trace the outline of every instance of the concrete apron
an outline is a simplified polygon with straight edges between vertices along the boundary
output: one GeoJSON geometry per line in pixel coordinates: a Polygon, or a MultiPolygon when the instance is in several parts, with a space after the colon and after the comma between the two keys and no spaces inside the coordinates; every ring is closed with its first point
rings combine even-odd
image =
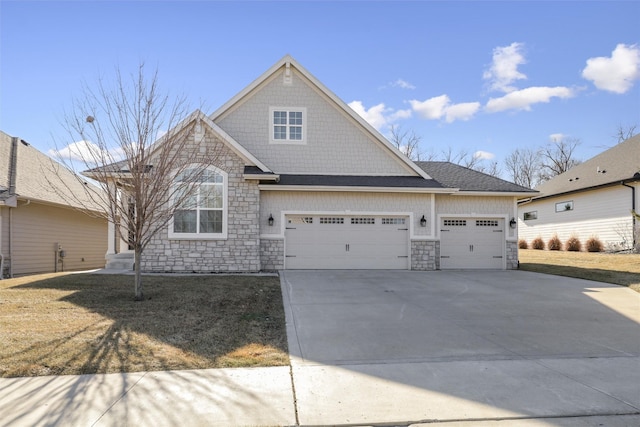
{"type": "Polygon", "coordinates": [[[286,271],[281,274],[299,424],[304,425],[375,424],[410,424],[435,421],[498,420],[522,420],[549,417],[549,422],[535,425],[564,425],[558,420],[581,416],[596,422],[595,416],[606,416],[608,425],[624,425],[640,420],[640,295],[625,288],[600,283],[515,271],[483,272],[331,271],[286,271]]]}

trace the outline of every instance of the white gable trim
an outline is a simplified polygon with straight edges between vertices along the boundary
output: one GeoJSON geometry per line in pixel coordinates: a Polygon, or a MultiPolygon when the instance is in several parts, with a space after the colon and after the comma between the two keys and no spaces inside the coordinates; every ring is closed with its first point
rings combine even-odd
{"type": "Polygon", "coordinates": [[[380,144],[388,150],[395,159],[418,175],[426,179],[433,179],[426,172],[405,156],[381,134],[331,91],[289,55],[285,56],[249,85],[226,103],[210,115],[210,120],[215,121],[218,119],[230,109],[262,84],[273,77],[275,73],[283,67],[288,67],[288,70],[292,66],[316,87],[321,93],[332,101],[345,113],[349,116],[375,139],[380,144]]]}

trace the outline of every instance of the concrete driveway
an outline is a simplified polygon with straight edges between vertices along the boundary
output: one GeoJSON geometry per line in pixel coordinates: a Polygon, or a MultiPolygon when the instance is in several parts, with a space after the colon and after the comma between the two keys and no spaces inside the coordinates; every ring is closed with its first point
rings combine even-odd
{"type": "Polygon", "coordinates": [[[564,425],[580,416],[580,425],[602,422],[603,415],[607,425],[634,425],[640,421],[640,295],[626,288],[589,281],[517,271],[453,271],[423,272],[401,271],[286,271],[281,274],[299,423],[305,425],[386,423],[396,425],[438,421],[490,420],[537,420],[535,425],[564,425]]]}

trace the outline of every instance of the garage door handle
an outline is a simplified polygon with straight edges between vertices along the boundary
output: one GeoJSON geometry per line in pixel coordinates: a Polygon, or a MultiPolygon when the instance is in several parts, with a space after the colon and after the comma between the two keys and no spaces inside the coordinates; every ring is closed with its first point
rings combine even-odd
{"type": "Polygon", "coordinates": [[[293,257],[297,257],[294,255],[286,255],[287,258],[293,257]]]}
{"type": "Polygon", "coordinates": [[[408,258],[408,256],[397,256],[397,258],[408,258]]]}
{"type": "Polygon", "coordinates": [[[284,228],[288,230],[293,229],[298,229],[294,227],[286,227],[284,228]]]}

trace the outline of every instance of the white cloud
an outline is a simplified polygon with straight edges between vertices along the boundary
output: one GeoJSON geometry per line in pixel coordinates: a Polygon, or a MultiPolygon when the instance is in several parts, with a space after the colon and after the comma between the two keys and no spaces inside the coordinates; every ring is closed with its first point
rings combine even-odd
{"type": "Polygon", "coordinates": [[[599,57],[591,58],[586,61],[587,65],[582,72],[582,77],[593,82],[595,86],[599,89],[621,94],[626,93],[633,85],[635,80],[640,79],[640,48],[636,45],[632,45],[618,44],[612,52],[611,57],[599,57]]]}
{"type": "Polygon", "coordinates": [[[498,47],[493,50],[493,59],[491,67],[483,73],[483,78],[490,81],[490,89],[507,93],[517,90],[511,84],[517,80],[527,79],[526,75],[518,71],[518,66],[527,62],[526,61],[522,52],[524,44],[515,42],[508,46],[498,47]]]}
{"type": "Polygon", "coordinates": [[[530,111],[533,104],[540,103],[548,103],[553,97],[562,98],[569,98],[574,95],[574,91],[569,88],[560,86],[558,87],[531,87],[524,89],[511,92],[504,96],[499,98],[491,98],[487,103],[485,107],[486,111],[491,113],[509,110],[521,110],[530,111]]]}
{"type": "Polygon", "coordinates": [[[479,102],[471,102],[465,103],[453,104],[445,108],[446,122],[451,123],[456,120],[466,121],[472,118],[477,112],[480,109],[481,105],[479,102]]]}
{"type": "Polygon", "coordinates": [[[410,89],[412,90],[416,88],[414,85],[400,78],[390,84],[393,87],[398,87],[404,89],[410,89]]]}
{"type": "Polygon", "coordinates": [[[473,117],[480,108],[480,103],[475,102],[452,104],[450,98],[445,94],[425,100],[426,101],[410,100],[409,102],[413,110],[421,117],[428,120],[436,120],[444,118],[447,123],[451,123],[457,120],[468,120],[473,117]]]}
{"type": "Polygon", "coordinates": [[[413,110],[423,118],[429,120],[436,120],[441,118],[444,116],[446,107],[450,104],[450,98],[446,95],[443,95],[431,98],[424,101],[410,100],[409,102],[413,110]]]}
{"type": "Polygon", "coordinates": [[[371,107],[368,110],[361,102],[356,100],[349,103],[348,105],[357,113],[371,125],[378,130],[382,130],[386,126],[390,125],[398,120],[410,118],[412,116],[412,112],[410,109],[394,111],[392,108],[387,108],[384,103],[380,103],[371,107]]]}
{"type": "Polygon", "coordinates": [[[490,160],[494,158],[495,156],[495,154],[486,151],[478,150],[480,151],[476,151],[473,155],[474,158],[485,160],[490,160]]]}
{"type": "Polygon", "coordinates": [[[407,119],[412,117],[412,110],[410,109],[407,109],[403,110],[398,110],[388,116],[387,120],[390,124],[398,120],[403,119],[407,119]]]}
{"type": "Polygon", "coordinates": [[[551,142],[560,141],[566,138],[566,135],[561,133],[555,133],[549,135],[549,139],[551,142]]]}
{"type": "Polygon", "coordinates": [[[48,154],[53,157],[67,160],[84,162],[89,163],[95,163],[91,160],[100,159],[100,148],[95,144],[89,141],[82,140],[77,142],[74,142],[59,150],[49,149],[48,154]]]}
{"type": "Polygon", "coordinates": [[[353,101],[347,105],[351,108],[375,128],[378,129],[382,128],[387,123],[387,119],[385,117],[385,113],[386,109],[384,103],[377,104],[371,107],[367,110],[364,106],[361,101],[353,101]]]}

